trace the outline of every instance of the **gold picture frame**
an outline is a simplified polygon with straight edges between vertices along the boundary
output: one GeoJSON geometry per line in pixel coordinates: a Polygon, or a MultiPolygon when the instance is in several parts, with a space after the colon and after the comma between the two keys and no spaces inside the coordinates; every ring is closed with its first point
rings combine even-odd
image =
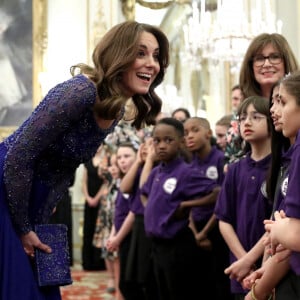
{"type": "MultiPolygon", "coordinates": [[[[38,104],[41,99],[41,88],[39,82],[39,74],[43,71],[44,67],[44,54],[47,48],[47,30],[48,0],[32,0],[32,107],[34,107],[38,104]]],[[[10,134],[16,129],[16,126],[0,126],[0,140],[2,140],[10,134]]]]}

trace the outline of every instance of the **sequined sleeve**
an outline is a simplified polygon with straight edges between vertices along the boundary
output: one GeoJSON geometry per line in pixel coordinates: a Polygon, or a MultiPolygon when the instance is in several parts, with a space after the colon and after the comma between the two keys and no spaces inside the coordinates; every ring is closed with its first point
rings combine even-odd
{"type": "Polygon", "coordinates": [[[39,159],[41,153],[50,145],[60,140],[60,136],[66,132],[72,130],[72,124],[76,123],[88,109],[91,109],[95,98],[95,89],[92,82],[86,79],[74,78],[62,83],[51,89],[32,114],[18,130],[14,136],[14,139],[8,150],[4,167],[4,179],[7,195],[9,208],[13,223],[18,233],[26,233],[32,230],[28,213],[29,201],[34,173],[35,165],[39,159]]]}

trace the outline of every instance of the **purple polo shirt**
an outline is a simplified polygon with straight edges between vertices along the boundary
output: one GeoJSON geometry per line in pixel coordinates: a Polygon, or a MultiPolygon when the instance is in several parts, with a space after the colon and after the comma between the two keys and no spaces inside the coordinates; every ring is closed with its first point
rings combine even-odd
{"type": "Polygon", "coordinates": [[[286,196],[288,184],[289,172],[289,167],[294,147],[295,146],[291,146],[286,152],[282,154],[281,163],[281,167],[279,176],[277,181],[281,182],[280,183],[279,191],[275,194],[276,199],[274,199],[274,204],[273,211],[277,211],[284,210],[284,200],[286,196]]]}
{"type": "MultiPolygon", "coordinates": [[[[271,204],[266,197],[266,176],[270,163],[271,156],[270,155],[259,161],[254,161],[249,154],[246,157],[235,163],[229,165],[228,171],[226,175],[216,205],[215,210],[216,218],[232,225],[244,249],[248,251],[252,248],[265,232],[263,220],[270,217],[271,211],[271,204]]],[[[231,289],[233,293],[245,293],[242,287],[236,280],[231,280],[231,289]]],[[[230,252],[230,260],[232,264],[236,259],[234,255],[230,252]]]]}
{"type": "MultiPolygon", "coordinates": [[[[290,164],[289,171],[289,180],[288,184],[287,193],[284,202],[284,209],[287,216],[290,217],[300,219],[300,160],[300,135],[298,130],[297,138],[293,147],[293,151],[290,164]]],[[[296,275],[300,275],[300,252],[292,252],[290,259],[290,266],[293,271],[296,275]]]]}
{"type": "Polygon", "coordinates": [[[119,191],[121,190],[119,190],[116,198],[115,207],[114,223],[116,231],[117,232],[118,232],[122,225],[124,221],[130,210],[132,197],[128,194],[124,194],[119,191]]]}
{"type": "MultiPolygon", "coordinates": [[[[224,152],[220,150],[213,146],[210,152],[206,158],[202,160],[195,154],[191,163],[194,168],[198,170],[201,175],[212,180],[216,181],[217,184],[221,186],[224,179],[224,161],[225,157],[224,156],[224,152]]],[[[211,204],[213,205],[194,207],[192,209],[192,214],[194,222],[204,221],[208,221],[214,212],[215,204],[211,204]]]]}
{"type": "Polygon", "coordinates": [[[140,166],[137,172],[137,174],[134,181],[134,185],[133,187],[134,191],[136,191],[133,196],[132,201],[131,209],[130,210],[136,215],[143,215],[144,213],[144,206],[141,201],[140,194],[139,181],[143,166],[140,166]]]}
{"type": "Polygon", "coordinates": [[[166,239],[171,239],[180,231],[188,226],[189,220],[188,215],[186,218],[178,220],[172,216],[182,201],[191,200],[205,195],[211,192],[216,186],[214,181],[203,176],[198,172],[192,168],[192,166],[184,162],[182,158],[178,158],[167,164],[161,163],[151,171],[147,181],[141,189],[141,193],[149,198],[144,213],[145,231],[148,236],[166,239]]]}

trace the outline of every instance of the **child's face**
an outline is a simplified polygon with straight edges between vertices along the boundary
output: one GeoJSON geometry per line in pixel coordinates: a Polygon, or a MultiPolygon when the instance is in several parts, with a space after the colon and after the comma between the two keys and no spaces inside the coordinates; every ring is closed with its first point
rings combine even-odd
{"type": "Polygon", "coordinates": [[[201,125],[201,123],[196,119],[189,119],[184,123],[185,137],[185,143],[188,150],[192,152],[199,151],[205,147],[210,144],[210,140],[212,135],[210,129],[208,129],[201,125]]]}
{"type": "Polygon", "coordinates": [[[136,152],[130,147],[122,146],[118,148],[117,153],[117,163],[122,173],[126,174],[136,158],[136,152]]]}
{"type": "Polygon", "coordinates": [[[280,99],[280,100],[282,107],[281,114],[282,112],[282,119],[281,117],[282,125],[282,129],[283,135],[289,138],[294,138],[297,134],[297,133],[300,128],[300,107],[297,103],[295,97],[287,92],[284,86],[281,83],[279,91],[280,99]]]}
{"type": "Polygon", "coordinates": [[[272,105],[270,109],[271,115],[275,129],[277,132],[281,132],[282,131],[281,114],[282,106],[280,102],[279,93],[279,86],[278,86],[273,89],[272,98],[272,105]]]}
{"type": "Polygon", "coordinates": [[[240,128],[240,132],[243,139],[249,143],[262,141],[268,138],[270,135],[268,131],[267,120],[267,116],[261,113],[257,112],[253,104],[251,104],[247,107],[246,111],[239,116],[240,128]]]}
{"type": "Polygon", "coordinates": [[[215,129],[216,141],[217,145],[219,146],[222,151],[225,151],[226,145],[226,136],[228,128],[227,126],[223,125],[216,125],[215,129]]]}
{"type": "Polygon", "coordinates": [[[117,159],[116,154],[112,154],[111,158],[110,159],[110,167],[109,165],[108,170],[114,179],[116,179],[120,177],[120,171],[117,164],[117,159]]]}
{"type": "Polygon", "coordinates": [[[182,146],[184,141],[183,138],[181,138],[176,130],[173,126],[164,124],[158,124],[153,131],[153,142],[155,150],[157,157],[160,161],[168,162],[174,159],[178,156],[179,152],[179,150],[182,146]]]}

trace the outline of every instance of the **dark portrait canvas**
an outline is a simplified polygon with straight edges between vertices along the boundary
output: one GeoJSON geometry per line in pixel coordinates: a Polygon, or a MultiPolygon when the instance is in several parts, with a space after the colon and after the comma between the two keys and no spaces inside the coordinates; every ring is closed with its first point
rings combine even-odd
{"type": "Polygon", "coordinates": [[[0,81],[0,126],[18,126],[30,115],[33,106],[32,93],[32,21],[32,0],[0,0],[0,68],[1,72],[0,81]]]}

